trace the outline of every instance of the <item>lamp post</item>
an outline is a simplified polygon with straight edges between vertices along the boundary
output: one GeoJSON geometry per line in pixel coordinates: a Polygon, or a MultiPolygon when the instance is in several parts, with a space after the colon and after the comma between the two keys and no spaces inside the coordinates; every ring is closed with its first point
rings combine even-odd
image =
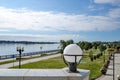
{"type": "Polygon", "coordinates": [[[104,63],[105,61],[105,50],[104,52],[104,63]]]}
{"type": "Polygon", "coordinates": [[[42,50],[42,46],[40,46],[41,52],[42,50]]]}
{"type": "Polygon", "coordinates": [[[19,70],[21,67],[21,55],[24,50],[24,47],[17,47],[17,51],[19,52],[19,70]]]}
{"type": "Polygon", "coordinates": [[[115,80],[115,51],[113,54],[113,80],[115,80]]]}
{"type": "Polygon", "coordinates": [[[104,56],[104,63],[105,61],[105,56],[106,44],[103,44],[104,56]]]}
{"type": "MultiPolygon", "coordinates": [[[[42,48],[44,47],[40,46],[41,53],[42,53],[42,48]]],[[[41,54],[39,55],[41,56],[41,54]]]]}
{"type": "Polygon", "coordinates": [[[14,66],[14,61],[15,55],[12,55],[13,59],[13,68],[14,66]]]}
{"type": "Polygon", "coordinates": [[[74,44],[71,44],[69,45],[64,49],[63,58],[64,61],[69,68],[69,72],[71,72],[76,73],[77,71],[77,66],[79,63],[82,57],[82,51],[80,47],[78,45],[74,44]]]}

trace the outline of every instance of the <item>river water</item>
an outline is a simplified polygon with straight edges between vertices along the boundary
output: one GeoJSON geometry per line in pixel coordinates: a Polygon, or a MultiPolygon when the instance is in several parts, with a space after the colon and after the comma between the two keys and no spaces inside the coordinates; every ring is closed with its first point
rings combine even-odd
{"type": "Polygon", "coordinates": [[[29,44],[15,43],[3,43],[1,44],[0,45],[0,56],[3,55],[9,55],[14,54],[18,54],[17,50],[16,52],[16,47],[19,46],[24,47],[24,52],[23,53],[33,52],[40,51],[53,50],[54,50],[58,49],[59,45],[60,44],[29,44]],[[41,48],[40,49],[40,47],[41,47],[41,48]]]}

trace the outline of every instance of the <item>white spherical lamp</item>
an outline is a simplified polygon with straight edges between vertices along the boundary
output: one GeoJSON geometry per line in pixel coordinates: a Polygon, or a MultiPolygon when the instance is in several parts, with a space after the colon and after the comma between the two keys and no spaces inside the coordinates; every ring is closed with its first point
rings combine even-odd
{"type": "Polygon", "coordinates": [[[70,73],[71,72],[77,72],[77,65],[80,61],[82,57],[82,51],[80,47],[78,45],[74,44],[71,44],[65,47],[63,55],[64,55],[64,59],[68,65],[70,73]]]}

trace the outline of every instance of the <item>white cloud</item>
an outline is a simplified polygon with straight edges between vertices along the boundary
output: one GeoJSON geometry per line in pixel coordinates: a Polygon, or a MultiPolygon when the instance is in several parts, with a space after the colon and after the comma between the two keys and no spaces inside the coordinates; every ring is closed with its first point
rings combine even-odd
{"type": "Polygon", "coordinates": [[[112,3],[116,0],[94,0],[95,3],[112,3]]]}
{"type": "Polygon", "coordinates": [[[112,30],[120,28],[119,25],[120,25],[120,21],[116,21],[111,18],[112,17],[100,16],[96,16],[80,15],[82,14],[77,15],[73,14],[59,13],[50,12],[38,11],[32,11],[27,9],[23,9],[19,10],[13,9],[2,7],[0,7],[0,29],[10,29],[27,30],[40,30],[44,31],[51,30],[61,30],[78,31],[91,31],[100,30],[98,31],[112,30]]]}
{"type": "Polygon", "coordinates": [[[89,9],[92,11],[96,11],[103,10],[105,8],[103,7],[97,7],[94,5],[89,5],[88,8],[89,9]]]}
{"type": "Polygon", "coordinates": [[[0,29],[0,32],[9,32],[9,30],[5,29],[0,29]]]}
{"type": "Polygon", "coordinates": [[[109,15],[110,17],[115,18],[120,18],[120,8],[118,8],[110,10],[109,15]]]}
{"type": "Polygon", "coordinates": [[[74,39],[72,40],[77,41],[85,39],[86,38],[77,34],[69,34],[55,35],[39,35],[25,34],[0,34],[0,40],[9,40],[22,41],[58,41],[59,42],[61,40],[67,40],[74,39]]]}
{"type": "Polygon", "coordinates": [[[101,3],[104,4],[102,3],[107,3],[120,6],[120,0],[94,0],[95,3],[101,3]]]}

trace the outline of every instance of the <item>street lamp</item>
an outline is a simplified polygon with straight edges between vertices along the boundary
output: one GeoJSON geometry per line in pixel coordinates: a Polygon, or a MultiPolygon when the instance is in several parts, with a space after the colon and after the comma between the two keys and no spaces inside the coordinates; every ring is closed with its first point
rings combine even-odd
{"type": "Polygon", "coordinates": [[[17,51],[19,52],[19,70],[21,67],[21,55],[24,50],[24,47],[17,47],[17,51]]]}
{"type": "Polygon", "coordinates": [[[78,45],[74,44],[72,44],[68,45],[64,50],[63,57],[64,62],[66,63],[69,68],[69,72],[71,72],[76,73],[77,71],[77,66],[79,63],[82,57],[82,51],[80,47],[78,45]]]}
{"type": "Polygon", "coordinates": [[[103,44],[104,56],[104,63],[105,61],[105,56],[106,44],[103,44]]]}
{"type": "Polygon", "coordinates": [[[113,53],[113,80],[115,80],[115,53],[113,53]]]}
{"type": "MultiPolygon", "coordinates": [[[[41,53],[43,53],[42,50],[42,48],[44,47],[40,46],[41,53]]],[[[41,56],[41,54],[39,55],[41,56]]]]}
{"type": "Polygon", "coordinates": [[[40,46],[41,52],[42,50],[42,46],[40,46]]]}

